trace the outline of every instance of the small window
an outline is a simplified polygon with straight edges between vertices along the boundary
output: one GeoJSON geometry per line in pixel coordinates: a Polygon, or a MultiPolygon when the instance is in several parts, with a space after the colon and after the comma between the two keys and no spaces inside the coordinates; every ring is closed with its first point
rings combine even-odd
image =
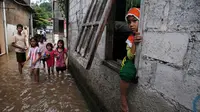
{"type": "Polygon", "coordinates": [[[92,0],[90,7],[89,7],[86,15],[81,26],[81,29],[79,33],[78,38],[75,45],[75,50],[77,54],[81,57],[83,61],[81,64],[87,69],[89,69],[94,57],[95,52],[97,48],[98,44],[100,40],[109,15],[112,7],[113,0],[92,0]]]}

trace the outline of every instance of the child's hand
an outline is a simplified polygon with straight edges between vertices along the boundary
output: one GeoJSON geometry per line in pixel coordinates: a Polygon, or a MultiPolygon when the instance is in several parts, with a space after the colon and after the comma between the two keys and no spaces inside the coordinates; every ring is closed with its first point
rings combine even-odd
{"type": "Polygon", "coordinates": [[[36,61],[34,61],[33,60],[32,65],[35,65],[36,63],[36,61]]]}
{"type": "Polygon", "coordinates": [[[23,67],[25,64],[25,62],[23,62],[22,65],[23,67]]]}
{"type": "Polygon", "coordinates": [[[135,35],[134,43],[135,42],[136,43],[140,43],[142,40],[142,36],[140,36],[140,32],[136,32],[135,35]]]}
{"type": "Polygon", "coordinates": [[[26,47],[22,50],[26,51],[28,48],[26,47]]]}

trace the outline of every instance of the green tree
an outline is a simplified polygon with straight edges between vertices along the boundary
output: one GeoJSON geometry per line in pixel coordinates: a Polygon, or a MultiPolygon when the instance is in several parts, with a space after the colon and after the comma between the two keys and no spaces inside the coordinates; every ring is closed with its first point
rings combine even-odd
{"type": "Polygon", "coordinates": [[[52,11],[52,4],[49,2],[44,2],[39,5],[39,6],[45,9],[45,11],[50,12],[52,11]]]}
{"type": "Polygon", "coordinates": [[[46,28],[47,25],[50,25],[49,21],[47,20],[52,17],[52,7],[50,2],[44,2],[40,4],[41,5],[35,4],[33,6],[33,8],[35,12],[34,15],[33,20],[34,18],[33,24],[34,28],[46,28]]]}
{"type": "Polygon", "coordinates": [[[130,8],[135,7],[140,8],[140,4],[141,0],[126,0],[126,13],[130,8]]]}

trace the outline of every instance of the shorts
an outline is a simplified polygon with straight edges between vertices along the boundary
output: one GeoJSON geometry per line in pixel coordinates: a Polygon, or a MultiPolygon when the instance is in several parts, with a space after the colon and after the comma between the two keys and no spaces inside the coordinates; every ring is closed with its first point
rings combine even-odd
{"type": "Polygon", "coordinates": [[[61,71],[62,72],[66,70],[66,66],[62,67],[56,67],[56,70],[57,72],[61,71]]]}
{"type": "Polygon", "coordinates": [[[137,71],[134,64],[133,64],[132,60],[126,60],[124,63],[124,67],[123,65],[120,71],[120,76],[121,80],[128,82],[130,82],[136,78],[136,73],[137,71]]]}
{"type": "Polygon", "coordinates": [[[47,59],[42,58],[44,59],[41,58],[40,60],[43,62],[47,61],[45,60],[47,59]]]}
{"type": "Polygon", "coordinates": [[[26,53],[25,52],[19,53],[21,52],[16,52],[16,54],[17,62],[22,63],[26,61],[26,53]]]}

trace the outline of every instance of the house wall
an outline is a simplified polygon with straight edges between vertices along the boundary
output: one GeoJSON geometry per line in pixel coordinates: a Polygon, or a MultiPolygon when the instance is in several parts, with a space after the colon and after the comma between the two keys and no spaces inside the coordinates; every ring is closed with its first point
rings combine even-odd
{"type": "MultiPolygon", "coordinates": [[[[200,42],[199,30],[200,26],[199,14],[200,10],[200,1],[196,0],[185,1],[175,0],[144,0],[144,5],[145,9],[142,15],[144,19],[144,24],[143,45],[141,54],[140,65],[138,71],[139,78],[139,85],[130,85],[128,98],[130,111],[139,112],[190,112],[192,109],[192,103],[194,99],[200,92],[200,79],[199,75],[200,71],[200,52],[199,48],[200,42]]],[[[102,64],[102,62],[105,58],[105,50],[106,33],[103,34],[90,70],[86,70],[80,65],[81,59],[75,55],[74,48],[80,26],[80,22],[82,21],[91,0],[81,0],[79,1],[70,1],[69,22],[70,22],[69,29],[69,56],[70,68],[73,74],[80,86],[90,92],[91,99],[95,99],[96,105],[98,105],[102,111],[115,112],[120,111],[120,101],[119,80],[120,82],[119,74],[102,64]]],[[[200,102],[196,105],[200,106],[200,102]]]]}
{"type": "Polygon", "coordinates": [[[7,9],[6,12],[7,26],[8,42],[8,47],[9,51],[13,51],[14,50],[12,46],[11,45],[11,44],[13,40],[13,35],[16,34],[16,25],[18,24],[22,24],[24,26],[29,26],[30,20],[30,13],[26,8],[22,6],[17,4],[10,0],[6,0],[5,5],[6,3],[6,7],[12,8],[16,8],[14,9],[7,9]]]}
{"type": "Polygon", "coordinates": [[[8,44],[8,48],[9,52],[14,51],[14,47],[11,46],[13,45],[11,45],[14,40],[13,37],[17,32],[16,27],[16,25],[11,24],[7,24],[7,30],[8,44]]]}
{"type": "Polygon", "coordinates": [[[13,2],[14,1],[6,0],[5,4],[6,4],[7,7],[12,8],[16,8],[14,9],[7,9],[6,11],[7,23],[9,24],[18,25],[16,24],[21,24],[25,26],[25,25],[28,26],[29,26],[30,12],[24,7],[13,2]]]}

